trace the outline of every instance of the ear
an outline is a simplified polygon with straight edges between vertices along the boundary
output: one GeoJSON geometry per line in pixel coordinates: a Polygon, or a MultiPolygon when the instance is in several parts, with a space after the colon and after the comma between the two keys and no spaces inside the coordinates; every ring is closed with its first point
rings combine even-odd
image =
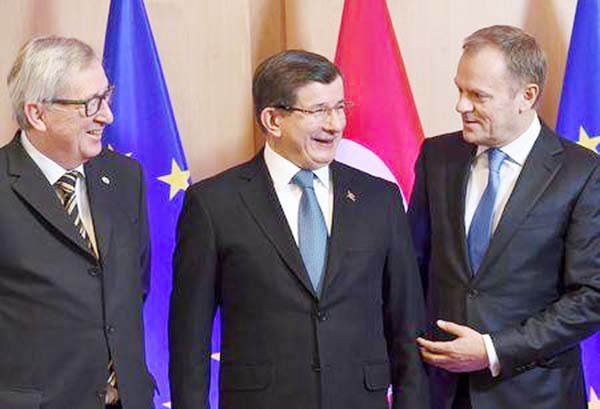
{"type": "Polygon", "coordinates": [[[30,125],[35,129],[39,131],[46,131],[47,129],[45,121],[45,110],[43,104],[34,102],[26,102],[24,106],[24,113],[30,125]]]}
{"type": "Polygon", "coordinates": [[[260,120],[261,124],[268,134],[274,137],[280,137],[282,132],[281,127],[281,123],[282,117],[280,113],[276,108],[272,107],[266,107],[261,111],[260,116],[260,120]]]}
{"type": "Polygon", "coordinates": [[[524,89],[522,90],[521,99],[519,110],[520,113],[527,111],[532,110],[540,95],[539,94],[540,90],[537,84],[530,83],[525,85],[524,89]]]}

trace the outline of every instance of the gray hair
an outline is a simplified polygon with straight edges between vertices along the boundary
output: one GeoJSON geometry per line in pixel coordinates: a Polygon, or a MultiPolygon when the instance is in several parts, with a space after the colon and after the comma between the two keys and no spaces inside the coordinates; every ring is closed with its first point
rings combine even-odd
{"type": "Polygon", "coordinates": [[[465,53],[475,53],[486,47],[492,47],[500,51],[505,58],[506,65],[513,78],[521,85],[529,83],[536,84],[539,88],[539,94],[535,104],[536,106],[541,98],[544,89],[547,72],[547,62],[545,53],[539,46],[535,38],[519,28],[503,25],[495,25],[478,30],[470,35],[464,40],[463,49],[465,53]]]}
{"type": "Polygon", "coordinates": [[[8,91],[16,121],[22,129],[28,129],[30,125],[25,115],[24,109],[26,102],[46,102],[58,96],[58,93],[64,91],[69,79],[69,75],[73,69],[84,69],[98,57],[90,46],[77,39],[54,36],[45,36],[32,38],[21,48],[7,78],[8,91]]]}

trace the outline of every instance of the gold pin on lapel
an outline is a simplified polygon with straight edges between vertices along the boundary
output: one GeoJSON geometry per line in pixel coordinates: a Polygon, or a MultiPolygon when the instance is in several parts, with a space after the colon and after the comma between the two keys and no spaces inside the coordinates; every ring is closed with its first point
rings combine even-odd
{"type": "Polygon", "coordinates": [[[346,194],[346,198],[352,201],[352,202],[356,202],[357,198],[357,197],[352,191],[348,190],[346,194]]]}
{"type": "Polygon", "coordinates": [[[102,175],[101,180],[104,184],[108,185],[110,184],[110,180],[107,176],[103,176],[102,175]]]}

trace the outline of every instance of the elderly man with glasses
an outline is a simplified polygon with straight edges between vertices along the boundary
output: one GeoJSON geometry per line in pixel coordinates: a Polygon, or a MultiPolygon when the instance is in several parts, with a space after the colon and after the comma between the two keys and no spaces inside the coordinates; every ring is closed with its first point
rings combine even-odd
{"type": "Polygon", "coordinates": [[[144,185],[140,166],[133,160],[102,148],[103,129],[114,120],[109,104],[113,90],[94,51],[80,40],[50,36],[34,38],[22,47],[10,71],[7,82],[14,114],[20,128],[12,141],[0,150],[0,329],[0,408],[91,409],[112,408],[137,409],[152,407],[153,384],[145,366],[142,313],[149,261],[149,244],[144,185]]]}
{"type": "Polygon", "coordinates": [[[210,354],[212,322],[217,307],[221,310],[221,337],[220,407],[224,409],[388,409],[388,386],[392,384],[394,408],[419,409],[428,408],[428,385],[416,342],[424,321],[423,295],[400,193],[396,186],[333,160],[346,123],[347,108],[342,77],[336,66],[320,55],[302,51],[286,51],[266,59],[255,71],[253,86],[256,120],[266,138],[266,147],[249,162],[194,185],[188,190],[179,225],[177,246],[174,261],[174,288],[172,296],[170,329],[172,404],[174,409],[207,409],[210,380],[210,354]]]}

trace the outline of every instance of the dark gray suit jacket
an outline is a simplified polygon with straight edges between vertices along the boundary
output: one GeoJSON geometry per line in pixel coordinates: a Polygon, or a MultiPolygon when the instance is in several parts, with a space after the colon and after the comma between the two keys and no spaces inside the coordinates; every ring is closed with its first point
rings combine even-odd
{"type": "Polygon", "coordinates": [[[180,220],[174,264],[174,287],[172,295],[170,329],[171,364],[170,368],[173,409],[208,409],[208,399],[211,326],[216,307],[221,307],[222,331],[220,389],[220,407],[224,409],[260,409],[275,408],[298,409],[385,409],[388,384],[392,383],[397,392],[393,407],[416,409],[428,407],[428,391],[426,378],[415,341],[424,324],[423,297],[409,230],[397,186],[338,163],[331,163],[334,191],[334,209],[327,269],[320,299],[315,295],[292,234],[275,192],[261,152],[254,160],[193,186],[188,190],[180,220]]]}
{"type": "Polygon", "coordinates": [[[130,159],[106,150],[85,165],[87,189],[100,255],[100,261],[95,258],[67,215],[55,192],[41,171],[24,150],[17,136],[10,144],[0,149],[0,291],[0,409],[104,409],[103,392],[106,384],[109,349],[114,360],[124,409],[147,409],[151,407],[153,386],[145,367],[142,313],[145,273],[148,266],[148,232],[142,175],[139,165],[130,159]]]}
{"type": "MultiPolygon", "coordinates": [[[[465,193],[470,167],[476,148],[464,142],[459,132],[426,140],[417,167],[417,182],[409,213],[421,270],[428,280],[428,317],[432,327],[431,336],[436,339],[448,338],[432,325],[437,318],[454,321],[491,335],[501,366],[501,376],[492,378],[488,369],[469,374],[470,395],[474,409],[538,408],[543,409],[584,409],[586,404],[579,345],[580,341],[600,328],[600,162],[596,154],[559,137],[544,125],[527,159],[493,236],[478,274],[473,278],[468,258],[464,220],[465,193]]],[[[433,408],[450,408],[456,389],[457,375],[439,369],[431,369],[433,408]]]]}

